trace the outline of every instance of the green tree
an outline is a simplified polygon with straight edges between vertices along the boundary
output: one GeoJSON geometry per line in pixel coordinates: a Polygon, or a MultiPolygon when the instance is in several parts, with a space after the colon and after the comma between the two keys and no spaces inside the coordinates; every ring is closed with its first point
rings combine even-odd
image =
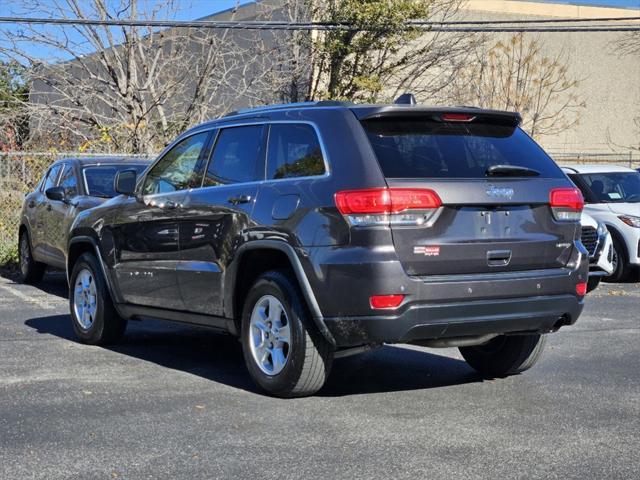
{"type": "Polygon", "coordinates": [[[410,90],[422,97],[431,97],[446,84],[448,76],[462,63],[461,58],[468,54],[469,48],[475,37],[470,34],[441,34],[407,26],[408,20],[447,20],[456,15],[462,0],[333,0],[317,1],[309,0],[310,15],[316,21],[352,25],[354,29],[321,31],[314,34],[310,42],[311,70],[307,96],[308,100],[327,99],[361,101],[376,101],[389,98],[410,90]]]}
{"type": "Polygon", "coordinates": [[[29,90],[28,84],[25,78],[25,68],[18,63],[13,61],[0,61],[0,150],[16,149],[20,148],[28,136],[29,130],[29,122],[24,107],[25,102],[28,100],[29,90]]]}

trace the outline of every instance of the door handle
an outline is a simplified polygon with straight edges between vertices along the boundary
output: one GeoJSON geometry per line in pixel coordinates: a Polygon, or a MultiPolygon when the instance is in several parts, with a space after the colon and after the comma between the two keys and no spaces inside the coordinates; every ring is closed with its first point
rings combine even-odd
{"type": "Polygon", "coordinates": [[[512,253],[511,250],[494,250],[487,252],[487,262],[488,266],[507,266],[510,262],[512,253]]]}
{"type": "Polygon", "coordinates": [[[248,203],[251,201],[252,197],[248,195],[239,195],[241,196],[233,197],[228,198],[228,202],[234,205],[242,204],[244,203],[248,203]]]}

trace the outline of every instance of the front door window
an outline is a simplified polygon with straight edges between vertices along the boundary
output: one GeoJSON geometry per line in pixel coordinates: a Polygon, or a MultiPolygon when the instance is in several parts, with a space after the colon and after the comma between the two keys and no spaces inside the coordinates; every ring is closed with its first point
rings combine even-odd
{"type": "Polygon", "coordinates": [[[174,192],[187,189],[194,184],[193,176],[199,159],[202,152],[206,145],[209,132],[203,132],[186,138],[177,144],[170,150],[163,157],[149,172],[146,176],[142,190],[143,195],[174,192]]]}

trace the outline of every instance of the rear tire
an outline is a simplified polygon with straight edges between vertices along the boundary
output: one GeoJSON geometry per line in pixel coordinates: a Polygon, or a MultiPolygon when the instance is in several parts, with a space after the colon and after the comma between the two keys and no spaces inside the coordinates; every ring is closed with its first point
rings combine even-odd
{"type": "Polygon", "coordinates": [[[20,282],[28,284],[34,284],[42,281],[45,272],[46,266],[44,263],[38,262],[33,259],[30,239],[28,231],[24,231],[20,234],[19,241],[19,252],[20,282]]]}
{"type": "Polygon", "coordinates": [[[113,304],[96,257],[88,253],[81,255],[74,265],[70,279],[70,291],[69,296],[71,316],[74,332],[81,343],[96,345],[105,345],[117,342],[125,332],[127,321],[119,316],[113,304]]]}
{"type": "Polygon", "coordinates": [[[611,283],[616,283],[625,281],[629,277],[630,269],[626,252],[624,245],[615,237],[612,238],[613,258],[614,269],[611,275],[605,277],[605,281],[611,283]]]}
{"type": "Polygon", "coordinates": [[[601,276],[597,276],[595,277],[591,277],[588,279],[587,286],[587,293],[588,293],[594,290],[598,287],[601,280],[601,276]]]}
{"type": "Polygon", "coordinates": [[[241,337],[245,361],[250,374],[255,383],[271,395],[282,397],[300,397],[314,394],[323,386],[329,374],[333,360],[333,348],[318,330],[310,317],[296,283],[286,271],[274,270],[261,275],[251,288],[245,300],[242,316],[241,337]]]}
{"type": "Polygon", "coordinates": [[[469,365],[482,375],[493,377],[502,377],[519,373],[527,370],[533,366],[541,356],[547,338],[539,333],[534,335],[499,336],[482,345],[459,348],[460,352],[469,365]]]}

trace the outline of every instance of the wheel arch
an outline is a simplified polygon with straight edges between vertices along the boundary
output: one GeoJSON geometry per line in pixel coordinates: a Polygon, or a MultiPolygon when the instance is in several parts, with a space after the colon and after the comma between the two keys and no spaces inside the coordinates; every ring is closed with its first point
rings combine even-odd
{"type": "Polygon", "coordinates": [[[237,250],[234,262],[229,266],[224,278],[224,304],[225,316],[234,319],[238,332],[240,332],[242,305],[241,301],[255,279],[264,272],[275,269],[288,269],[293,273],[315,325],[326,339],[334,346],[335,341],[325,324],[320,308],[299,258],[293,247],[285,242],[276,240],[254,240],[244,244],[237,250]]]}
{"type": "Polygon", "coordinates": [[[629,248],[626,241],[625,237],[616,226],[609,223],[604,223],[612,236],[612,240],[616,240],[620,244],[622,245],[623,251],[622,253],[625,255],[625,259],[628,263],[629,255],[629,248]]]}
{"type": "Polygon", "coordinates": [[[33,255],[33,240],[31,232],[31,229],[29,224],[23,220],[20,224],[19,226],[18,233],[18,242],[19,242],[23,234],[26,234],[28,239],[30,248],[33,255]]]}
{"type": "Polygon", "coordinates": [[[70,282],[70,276],[76,261],[83,253],[90,253],[96,256],[98,262],[109,293],[118,311],[118,298],[114,289],[100,250],[98,240],[89,235],[78,235],[71,238],[68,245],[66,274],[68,283],[70,282]]]}

